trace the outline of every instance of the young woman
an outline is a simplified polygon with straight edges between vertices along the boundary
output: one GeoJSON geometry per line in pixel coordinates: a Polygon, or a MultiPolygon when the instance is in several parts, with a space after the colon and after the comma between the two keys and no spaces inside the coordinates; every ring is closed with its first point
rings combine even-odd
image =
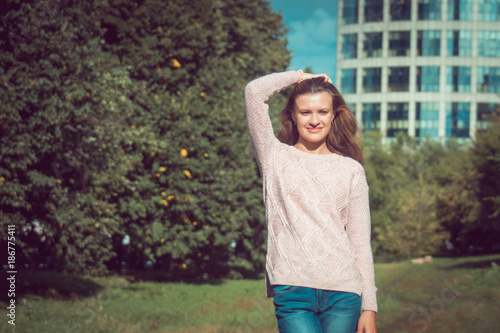
{"type": "Polygon", "coordinates": [[[263,177],[264,197],[268,227],[268,248],[266,263],[267,297],[274,297],[275,310],[279,331],[287,333],[332,332],[340,333],[355,332],[376,333],[375,316],[377,309],[373,262],[370,241],[370,218],[367,183],[363,167],[361,151],[356,139],[358,128],[355,118],[326,74],[316,75],[295,71],[265,75],[249,83],[244,91],[248,125],[255,156],[263,177]],[[267,101],[275,92],[296,84],[281,115],[282,129],[276,139],[268,113],[267,101]]]}

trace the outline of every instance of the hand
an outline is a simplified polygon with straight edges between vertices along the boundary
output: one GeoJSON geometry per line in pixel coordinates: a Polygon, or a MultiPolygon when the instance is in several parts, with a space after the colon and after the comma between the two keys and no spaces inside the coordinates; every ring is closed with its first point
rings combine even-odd
{"type": "Polygon", "coordinates": [[[332,81],[327,74],[319,74],[303,73],[302,76],[302,80],[312,79],[313,78],[317,77],[321,77],[325,78],[326,81],[332,84],[333,84],[332,81]]]}
{"type": "Polygon", "coordinates": [[[377,333],[376,326],[376,312],[366,310],[368,311],[363,311],[358,322],[358,325],[356,333],[377,333]]]}

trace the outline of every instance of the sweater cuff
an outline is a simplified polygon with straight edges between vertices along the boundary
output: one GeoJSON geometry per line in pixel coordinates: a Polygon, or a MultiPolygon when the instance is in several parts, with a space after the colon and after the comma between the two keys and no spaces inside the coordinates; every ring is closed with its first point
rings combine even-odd
{"type": "Polygon", "coordinates": [[[362,310],[365,311],[372,311],[377,312],[378,310],[376,297],[374,294],[373,297],[365,297],[363,294],[362,296],[362,310]]]}

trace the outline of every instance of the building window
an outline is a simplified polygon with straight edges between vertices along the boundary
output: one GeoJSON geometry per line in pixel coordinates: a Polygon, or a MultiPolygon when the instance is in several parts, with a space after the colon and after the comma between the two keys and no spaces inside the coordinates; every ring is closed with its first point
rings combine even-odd
{"type": "Polygon", "coordinates": [[[472,21],[472,0],[448,0],[448,20],[451,21],[455,20],[466,21],[472,21]]]}
{"type": "Polygon", "coordinates": [[[478,30],[478,57],[493,57],[500,58],[500,31],[478,30]]]}
{"type": "Polygon", "coordinates": [[[404,134],[408,134],[408,103],[388,103],[388,110],[387,133],[387,137],[395,137],[397,132],[403,132],[404,134]]]}
{"type": "Polygon", "coordinates": [[[500,93],[500,67],[477,67],[477,91],[479,92],[500,93]]]}
{"type": "Polygon", "coordinates": [[[382,56],[382,39],[383,34],[381,32],[379,33],[366,33],[364,34],[363,51],[363,57],[365,58],[380,57],[382,56]]]}
{"type": "Polygon", "coordinates": [[[409,67],[388,67],[388,92],[403,91],[409,91],[409,67]]]}
{"type": "Polygon", "coordinates": [[[447,70],[446,91],[449,92],[470,92],[471,72],[471,67],[447,66],[447,70]]]}
{"type": "Polygon", "coordinates": [[[416,80],[417,91],[422,92],[439,92],[440,84],[440,66],[422,66],[416,68],[417,75],[416,80]]]}
{"type": "Polygon", "coordinates": [[[452,31],[447,31],[447,44],[448,56],[471,56],[472,44],[472,30],[454,30],[452,31]]]}
{"type": "Polygon", "coordinates": [[[440,56],[440,47],[441,31],[437,30],[424,30],[422,31],[418,31],[417,48],[417,56],[440,56]]]}
{"type": "Polygon", "coordinates": [[[342,69],[341,72],[341,92],[344,94],[349,94],[356,93],[356,69],[354,68],[352,69],[342,69]]]}
{"type": "Polygon", "coordinates": [[[380,103],[363,103],[362,117],[363,131],[371,131],[380,129],[380,103]]]}
{"type": "Polygon", "coordinates": [[[390,5],[390,11],[389,11],[391,18],[390,18],[392,21],[411,20],[411,0],[391,0],[390,5]]]}
{"type": "Polygon", "coordinates": [[[426,138],[437,139],[439,136],[439,102],[417,102],[416,105],[416,111],[415,136],[418,138],[426,138]]]}
{"type": "Polygon", "coordinates": [[[365,0],[364,17],[364,21],[367,22],[378,22],[383,21],[383,0],[365,0]]]}
{"type": "Polygon", "coordinates": [[[343,34],[342,37],[342,46],[341,50],[343,59],[353,59],[357,58],[357,34],[343,34]]]}
{"type": "Polygon", "coordinates": [[[469,138],[470,116],[470,103],[447,103],[446,116],[446,137],[448,138],[452,137],[457,138],[469,138]]]}
{"type": "Polygon", "coordinates": [[[410,31],[394,31],[389,33],[389,56],[410,56],[410,31]]]}
{"type": "Polygon", "coordinates": [[[358,22],[358,0],[344,0],[343,2],[343,6],[342,23],[345,24],[354,24],[358,22]]]}
{"type": "Polygon", "coordinates": [[[479,0],[478,9],[479,9],[478,14],[478,20],[481,21],[492,21],[499,22],[500,20],[500,1],[498,0],[479,0]]]}
{"type": "Polygon", "coordinates": [[[380,92],[381,90],[381,68],[363,68],[363,92],[380,92]]]}
{"type": "Polygon", "coordinates": [[[347,105],[349,108],[352,114],[355,115],[356,113],[356,104],[354,103],[347,103],[347,105]]]}
{"type": "Polygon", "coordinates": [[[421,20],[441,20],[441,9],[442,5],[441,0],[418,0],[418,19],[421,20]]]}
{"type": "Polygon", "coordinates": [[[489,119],[491,115],[495,112],[500,112],[500,104],[490,103],[478,103],[477,106],[477,118],[476,125],[477,129],[483,130],[487,128],[489,125],[489,119]]]}

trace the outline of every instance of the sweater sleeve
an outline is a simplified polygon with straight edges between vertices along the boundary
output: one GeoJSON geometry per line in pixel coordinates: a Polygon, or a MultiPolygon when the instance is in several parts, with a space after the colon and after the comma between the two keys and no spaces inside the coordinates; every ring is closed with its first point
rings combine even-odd
{"type": "Polygon", "coordinates": [[[362,287],[362,310],[369,310],[377,312],[376,288],[375,284],[373,258],[371,247],[371,229],[369,203],[368,186],[364,170],[360,165],[361,171],[356,172],[352,180],[351,186],[351,191],[349,203],[346,230],[354,251],[356,264],[358,268],[360,275],[362,287]]]}
{"type": "Polygon", "coordinates": [[[266,103],[272,95],[289,86],[299,81],[299,72],[295,71],[286,71],[288,72],[274,73],[261,77],[250,82],[245,89],[245,100],[247,121],[254,154],[262,171],[262,166],[266,164],[267,151],[270,147],[273,140],[277,140],[273,130],[271,121],[268,112],[269,107],[266,103]]]}

